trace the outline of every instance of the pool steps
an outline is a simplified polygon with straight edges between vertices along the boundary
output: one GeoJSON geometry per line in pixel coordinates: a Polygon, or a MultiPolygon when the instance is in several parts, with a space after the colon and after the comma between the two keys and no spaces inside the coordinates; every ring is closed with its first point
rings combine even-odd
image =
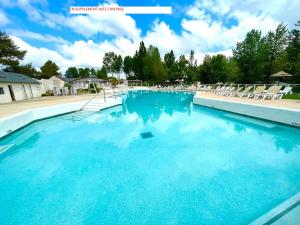
{"type": "Polygon", "coordinates": [[[95,111],[93,112],[99,111],[104,108],[107,108],[115,105],[119,105],[122,104],[122,98],[120,97],[109,97],[111,98],[107,98],[104,100],[103,98],[97,99],[99,98],[96,98],[92,100],[81,109],[81,110],[86,111],[95,111]]]}
{"type": "Polygon", "coordinates": [[[0,119],[0,139],[19,129],[37,120],[39,120],[68,113],[80,111],[80,110],[94,112],[97,108],[97,111],[101,110],[122,104],[122,100],[120,96],[115,98],[107,98],[107,101],[104,103],[96,106],[92,106],[88,108],[82,109],[83,106],[86,105],[87,101],[82,101],[73,103],[69,103],[63,104],[32,109],[17,113],[7,117],[0,119]]]}

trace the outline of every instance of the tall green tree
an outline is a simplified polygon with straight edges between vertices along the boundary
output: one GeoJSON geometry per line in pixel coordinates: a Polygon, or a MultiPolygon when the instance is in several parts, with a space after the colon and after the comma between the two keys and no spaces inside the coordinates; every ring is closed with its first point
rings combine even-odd
{"type": "Polygon", "coordinates": [[[164,59],[164,61],[166,69],[168,80],[171,80],[169,81],[173,82],[177,79],[178,73],[178,65],[177,65],[175,56],[173,50],[169,51],[171,52],[165,54],[164,59]]]}
{"type": "Polygon", "coordinates": [[[90,69],[88,68],[80,68],[79,67],[78,72],[80,78],[85,78],[90,76],[91,74],[90,73],[90,69]]]}
{"type": "Polygon", "coordinates": [[[0,64],[5,66],[8,67],[14,67],[19,65],[21,59],[22,61],[26,53],[26,51],[21,51],[16,45],[10,37],[5,33],[0,31],[0,64]]]}
{"type": "Polygon", "coordinates": [[[113,75],[117,74],[119,78],[119,76],[122,68],[123,63],[122,56],[120,55],[118,55],[113,52],[107,52],[109,53],[105,53],[103,60],[103,66],[107,73],[113,75]]]}
{"type": "Polygon", "coordinates": [[[100,68],[102,69],[96,71],[96,75],[98,78],[107,80],[108,78],[107,73],[104,67],[100,68]]]}
{"type": "Polygon", "coordinates": [[[294,75],[293,80],[298,83],[300,82],[300,20],[295,24],[295,28],[290,31],[288,35],[288,45],[286,49],[287,61],[288,61],[285,66],[285,70],[293,75],[294,75]]]}
{"type": "Polygon", "coordinates": [[[49,60],[45,62],[43,66],[40,67],[41,73],[41,78],[48,79],[53,76],[59,75],[59,68],[55,63],[50,60],[49,60]]]}
{"type": "Polygon", "coordinates": [[[118,77],[119,80],[120,78],[120,74],[122,69],[123,61],[121,54],[120,56],[119,54],[115,60],[114,65],[114,70],[118,77]]]}
{"type": "Polygon", "coordinates": [[[130,56],[126,56],[125,58],[124,56],[123,67],[123,71],[125,74],[128,80],[129,79],[134,79],[134,73],[133,62],[133,58],[130,56]]]}
{"type": "Polygon", "coordinates": [[[189,62],[184,55],[180,55],[178,61],[177,60],[178,70],[177,79],[180,79],[181,80],[186,78],[187,76],[187,71],[189,63],[189,62]]]}
{"type": "Polygon", "coordinates": [[[275,70],[279,69],[276,67],[276,63],[281,59],[285,51],[285,50],[287,43],[287,30],[288,32],[287,26],[283,24],[279,24],[275,31],[274,32],[270,31],[263,40],[265,41],[265,46],[264,50],[267,58],[265,73],[266,75],[266,79],[264,80],[268,80],[269,76],[278,71],[275,70]]]}
{"type": "Polygon", "coordinates": [[[233,51],[233,56],[237,63],[240,68],[241,74],[240,81],[244,83],[252,83],[263,80],[265,76],[263,70],[264,72],[265,60],[266,57],[264,41],[261,35],[261,31],[256,30],[252,30],[246,34],[246,38],[241,42],[237,43],[236,47],[233,51]]]}
{"type": "Polygon", "coordinates": [[[144,69],[143,67],[144,80],[149,80],[157,83],[161,83],[165,81],[167,78],[167,74],[166,72],[162,61],[160,55],[158,48],[153,46],[150,46],[147,52],[147,54],[145,58],[144,59],[144,69]]]}
{"type": "Polygon", "coordinates": [[[187,70],[185,80],[185,82],[189,83],[193,83],[197,80],[197,76],[198,72],[197,63],[195,59],[195,54],[194,50],[191,50],[190,52],[188,66],[187,65],[187,70]]]}
{"type": "Polygon", "coordinates": [[[70,67],[66,70],[65,75],[65,77],[70,78],[77,78],[79,77],[79,73],[77,68],[75,67],[70,67]]]}
{"type": "Polygon", "coordinates": [[[108,52],[107,54],[106,52],[103,58],[103,66],[107,72],[108,73],[112,75],[116,72],[116,62],[118,58],[117,54],[116,54],[113,52],[108,52]]]}
{"type": "Polygon", "coordinates": [[[233,82],[238,83],[240,80],[240,69],[235,59],[233,58],[229,58],[227,64],[227,76],[226,80],[229,82],[233,82]]]}
{"type": "Polygon", "coordinates": [[[144,73],[144,58],[145,58],[147,54],[147,50],[143,41],[141,41],[139,47],[138,52],[137,50],[133,58],[133,70],[136,78],[144,81],[145,80],[146,80],[144,73]]]}
{"type": "Polygon", "coordinates": [[[18,66],[18,70],[17,72],[28,76],[34,78],[39,78],[40,75],[38,71],[33,67],[31,63],[24,65],[22,65],[18,66]]]}

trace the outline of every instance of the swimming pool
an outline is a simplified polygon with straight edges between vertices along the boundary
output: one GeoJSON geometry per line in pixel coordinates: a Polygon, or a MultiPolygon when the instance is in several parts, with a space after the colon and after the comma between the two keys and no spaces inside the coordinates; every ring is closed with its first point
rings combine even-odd
{"type": "Polygon", "coordinates": [[[2,225],[13,224],[73,224],[140,224],[247,224],[268,211],[300,190],[300,130],[298,129],[203,107],[192,105],[193,94],[185,92],[170,93],[166,92],[136,91],[124,96],[123,105],[95,113],[82,112],[72,113],[35,122],[0,141],[0,145],[8,145],[10,149],[0,155],[0,217],[2,225]]]}

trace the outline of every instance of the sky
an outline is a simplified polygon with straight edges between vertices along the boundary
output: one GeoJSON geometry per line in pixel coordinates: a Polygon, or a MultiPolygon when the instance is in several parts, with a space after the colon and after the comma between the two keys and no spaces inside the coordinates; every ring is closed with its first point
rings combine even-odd
{"type": "Polygon", "coordinates": [[[261,30],[263,34],[275,29],[280,22],[287,24],[289,28],[293,28],[296,21],[300,19],[300,0],[180,0],[118,0],[108,0],[104,1],[86,0],[0,0],[0,30],[6,32],[22,50],[28,51],[21,64],[31,63],[34,67],[38,68],[48,60],[52,60],[59,66],[62,73],[70,66],[100,68],[102,64],[102,59],[105,52],[112,51],[123,56],[132,55],[139,46],[139,42],[143,40],[147,46],[154,45],[160,49],[161,57],[172,49],[177,57],[182,54],[188,55],[192,48],[195,52],[195,57],[200,64],[206,54],[212,55],[220,53],[228,56],[232,55],[232,49],[238,41],[242,41],[246,33],[252,29],[261,30]],[[128,15],[121,13],[89,15],[70,15],[69,6],[118,6],[172,6],[172,14],[166,15],[128,15]]]}

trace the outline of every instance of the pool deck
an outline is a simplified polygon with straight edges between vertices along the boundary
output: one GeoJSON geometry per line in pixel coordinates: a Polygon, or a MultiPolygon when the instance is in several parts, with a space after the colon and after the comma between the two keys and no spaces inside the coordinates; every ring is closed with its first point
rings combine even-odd
{"type": "Polygon", "coordinates": [[[88,100],[92,98],[96,94],[85,94],[87,95],[83,95],[61,96],[51,96],[35,98],[26,100],[13,102],[4,104],[0,104],[0,118],[2,118],[10,116],[27,110],[39,108],[43,107],[52,106],[63,104],[78,102],[88,100]]]}
{"type": "Polygon", "coordinates": [[[300,100],[289,100],[285,99],[275,100],[257,100],[252,98],[242,97],[238,97],[220,96],[213,92],[197,92],[192,102],[196,105],[213,108],[246,116],[280,123],[293,126],[300,128],[300,100]]]}
{"type": "Polygon", "coordinates": [[[195,95],[201,98],[206,98],[210,99],[211,98],[219,100],[229,101],[233,101],[241,103],[256,104],[264,106],[268,106],[279,107],[290,109],[299,109],[300,111],[300,100],[295,100],[283,99],[277,100],[279,99],[273,100],[265,100],[259,99],[261,100],[256,100],[252,98],[240,97],[220,96],[213,92],[202,92],[198,91],[195,95]]]}

